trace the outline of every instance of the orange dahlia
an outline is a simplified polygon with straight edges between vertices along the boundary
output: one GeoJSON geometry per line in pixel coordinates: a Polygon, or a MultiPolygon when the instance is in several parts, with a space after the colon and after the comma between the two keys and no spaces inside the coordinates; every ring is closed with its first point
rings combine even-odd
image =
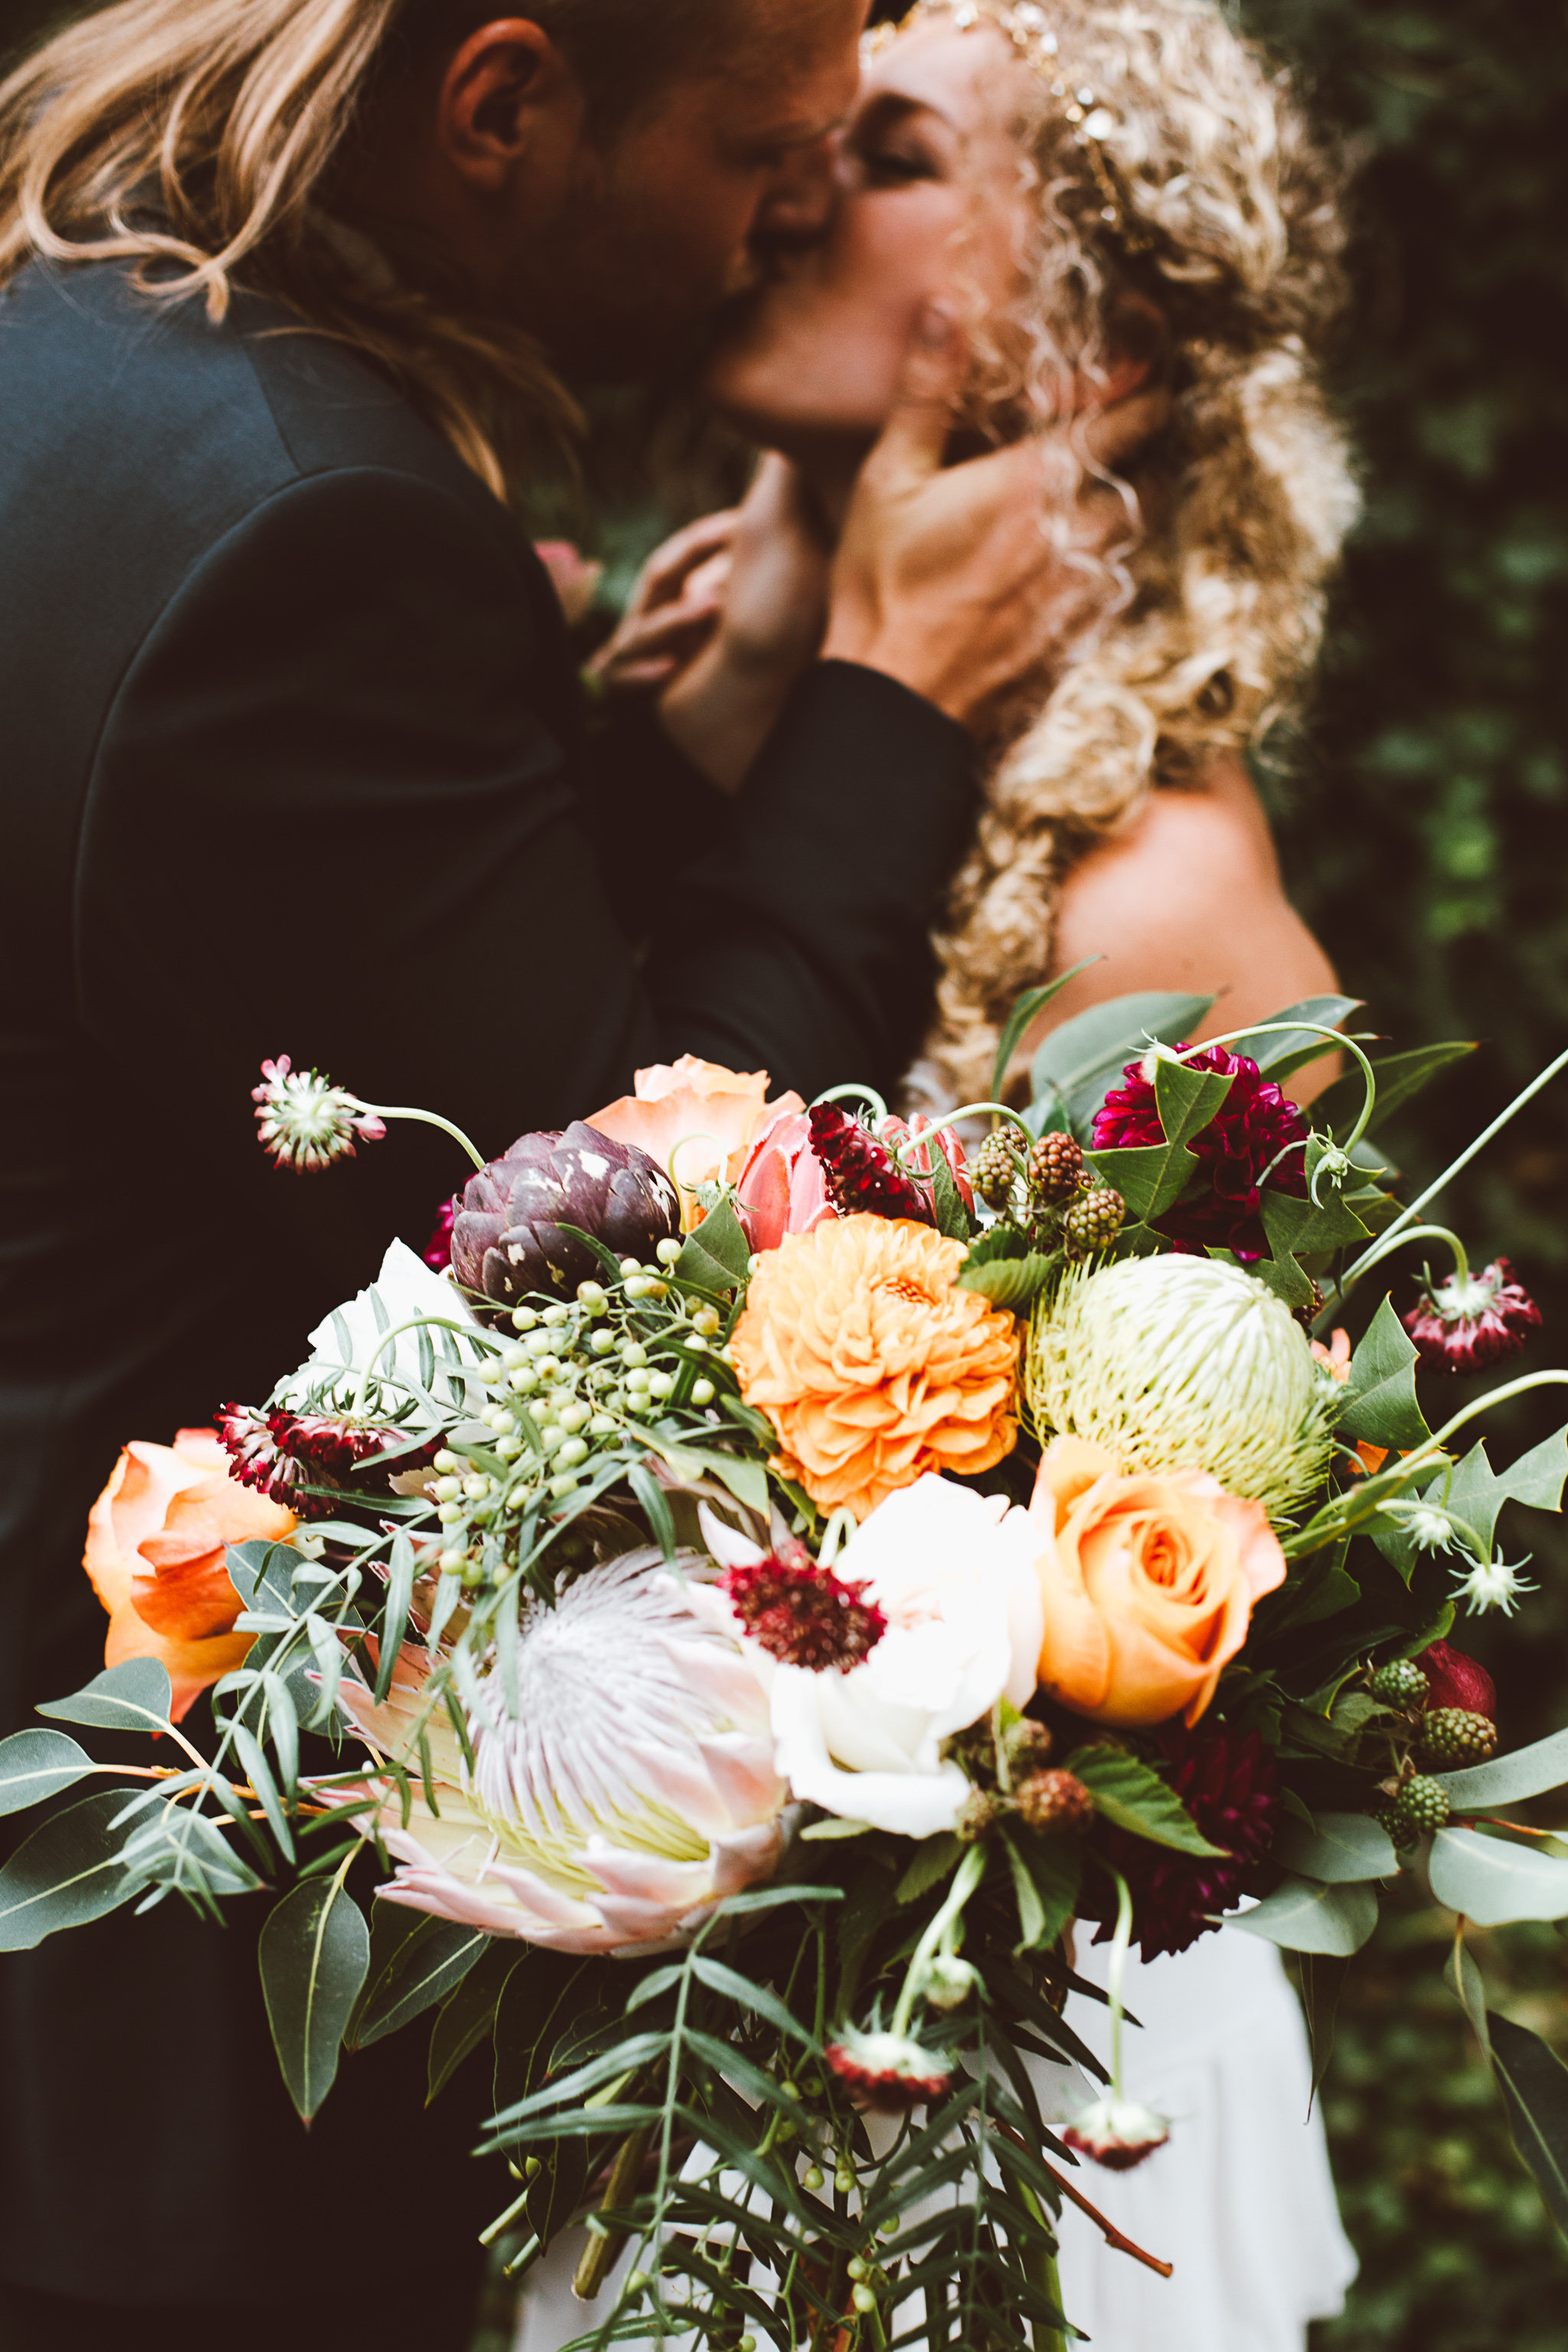
{"type": "Polygon", "coordinates": [[[788,1236],[760,1263],[731,1343],[744,1399],[771,1421],[780,1439],[777,1466],[825,1508],[847,1508],[861,1520],[890,1495],[930,1471],[972,1474],[992,1466],[1013,1448],[1017,1433],[1011,1411],[1019,1349],[1017,1323],[973,1291],[952,1287],[964,1249],[922,1223],[860,1213],[788,1236]]]}

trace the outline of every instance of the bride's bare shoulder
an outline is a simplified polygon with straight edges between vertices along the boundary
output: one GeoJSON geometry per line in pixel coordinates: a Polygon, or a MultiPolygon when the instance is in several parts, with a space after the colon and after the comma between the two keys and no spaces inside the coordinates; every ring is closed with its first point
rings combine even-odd
{"type": "Polygon", "coordinates": [[[1222,997],[1205,1026],[1215,1034],[1334,986],[1334,973],[1323,950],[1286,896],[1268,819],[1241,761],[1229,757],[1215,761],[1195,788],[1157,787],[1131,824],[1088,851],[1065,875],[1058,898],[1051,965],[1058,972],[1090,956],[1101,958],[1054,1003],[1037,1034],[1095,1002],[1144,989],[1184,990],[1222,997]]]}

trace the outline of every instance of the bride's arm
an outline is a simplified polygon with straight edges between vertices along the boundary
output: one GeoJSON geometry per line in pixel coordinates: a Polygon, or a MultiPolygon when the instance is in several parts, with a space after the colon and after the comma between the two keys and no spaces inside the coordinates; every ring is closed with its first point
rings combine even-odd
{"type": "MultiPolygon", "coordinates": [[[[1089,955],[1102,958],[1066,989],[1027,1040],[1029,1051],[1047,1031],[1099,1002],[1141,990],[1184,990],[1219,997],[1194,1040],[1221,1034],[1305,998],[1335,990],[1335,974],[1321,946],[1285,897],[1268,823],[1241,761],[1231,754],[1214,762],[1196,789],[1157,788],[1129,828],[1089,851],[1066,875],[1058,906],[1052,971],[1061,972],[1089,955]]],[[[1330,1055],[1296,1075],[1289,1092],[1307,1101],[1336,1075],[1336,1059],[1330,1055]]]]}

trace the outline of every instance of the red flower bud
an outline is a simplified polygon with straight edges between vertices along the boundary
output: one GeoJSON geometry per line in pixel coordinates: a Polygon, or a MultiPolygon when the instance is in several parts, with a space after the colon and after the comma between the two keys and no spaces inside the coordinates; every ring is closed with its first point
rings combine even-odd
{"type": "Polygon", "coordinates": [[[1440,1641],[1434,1643],[1415,1661],[1426,1678],[1428,1686],[1427,1706],[1432,1709],[1458,1708],[1496,1721],[1497,1705],[1495,1684],[1484,1667],[1463,1653],[1440,1641]]]}

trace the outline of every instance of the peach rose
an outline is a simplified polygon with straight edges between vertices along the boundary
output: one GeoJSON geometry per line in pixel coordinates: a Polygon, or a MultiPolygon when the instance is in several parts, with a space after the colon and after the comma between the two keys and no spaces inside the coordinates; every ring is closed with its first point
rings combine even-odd
{"type": "Polygon", "coordinates": [[[104,1659],[109,1667],[140,1656],[156,1657],[166,1666],[173,1686],[172,1717],[178,1722],[202,1691],[242,1663],[254,1637],[231,1630],[243,1604],[226,1570],[224,1545],[256,1538],[280,1540],[293,1533],[295,1515],[245,1488],[228,1475],[229,1460],[214,1432],[183,1429],[171,1447],[136,1440],[126,1446],[89,1517],[84,1566],[110,1619],[104,1659]]]}
{"type": "Polygon", "coordinates": [[[738,1194],[756,1252],[775,1250],[788,1234],[808,1232],[820,1223],[837,1221],[837,1213],[828,1198],[824,1167],[811,1148],[809,1114],[803,1109],[780,1113],[759,1137],[745,1158],[738,1181],[738,1194]]]}
{"type": "Polygon", "coordinates": [[[754,1140],[779,1117],[805,1108],[798,1095],[787,1093],[771,1104],[767,1102],[768,1073],[739,1074],[687,1054],[673,1066],[658,1066],[636,1072],[636,1095],[623,1097],[593,1115],[586,1123],[621,1142],[638,1146],[674,1178],[681,1191],[687,1226],[701,1221],[694,1192],[700,1183],[718,1180],[735,1182],[754,1140]]]}
{"type": "Polygon", "coordinates": [[[1042,1460],[1030,1510],[1047,1538],[1037,1562],[1044,1597],[1045,1630],[1040,1665],[1041,1686],[1075,1712],[1100,1723],[1128,1728],[1161,1724],[1180,1712],[1190,1727],[1211,1704],[1223,1665],[1243,1647],[1254,1602],[1284,1581],[1287,1564],[1260,1503],[1233,1498],[1206,1473],[1122,1474],[1107,1451],[1079,1439],[1063,1436],[1053,1443],[1042,1460]]]}
{"type": "Polygon", "coordinates": [[[1004,1458],[1016,1441],[1013,1405],[1019,1345],[1018,1325],[973,1291],[953,1287],[964,1246],[914,1221],[860,1214],[789,1236],[762,1258],[731,1346],[743,1398],[770,1419],[781,1441],[776,1465],[826,1509],[844,1507],[862,1520],[887,1497],[928,1472],[978,1473],[1004,1458]]]}

